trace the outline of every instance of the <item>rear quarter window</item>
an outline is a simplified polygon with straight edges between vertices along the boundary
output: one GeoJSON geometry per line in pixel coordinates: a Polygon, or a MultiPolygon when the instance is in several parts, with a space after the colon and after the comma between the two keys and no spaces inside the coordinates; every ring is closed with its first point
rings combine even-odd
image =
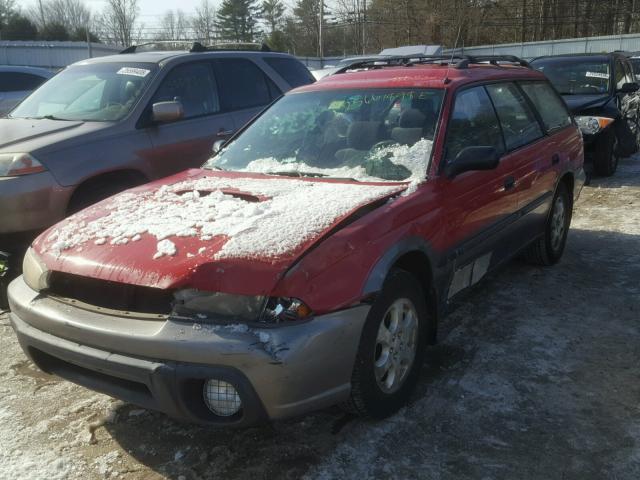
{"type": "Polygon", "coordinates": [[[263,60],[278,73],[293,88],[311,83],[315,80],[307,68],[298,61],[292,58],[267,57],[263,60]]]}
{"type": "Polygon", "coordinates": [[[550,85],[545,82],[542,81],[538,82],[528,82],[519,84],[522,89],[533,104],[542,118],[543,124],[547,131],[551,131],[565,127],[571,124],[571,117],[564,103],[555,92],[550,85]]]}

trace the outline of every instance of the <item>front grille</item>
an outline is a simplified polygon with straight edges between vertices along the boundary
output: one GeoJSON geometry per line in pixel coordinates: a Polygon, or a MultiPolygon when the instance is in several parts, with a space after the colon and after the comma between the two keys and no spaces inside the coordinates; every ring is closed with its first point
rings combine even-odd
{"type": "Polygon", "coordinates": [[[168,314],[172,311],[173,292],[169,290],[139,286],[85,277],[67,273],[53,271],[50,276],[48,293],[61,297],[78,301],[89,305],[106,309],[148,314],[168,314]]]}

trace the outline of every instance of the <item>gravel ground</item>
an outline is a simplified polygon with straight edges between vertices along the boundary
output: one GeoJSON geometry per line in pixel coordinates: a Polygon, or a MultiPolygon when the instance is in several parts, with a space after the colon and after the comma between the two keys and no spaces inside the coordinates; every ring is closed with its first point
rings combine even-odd
{"type": "Polygon", "coordinates": [[[19,348],[5,314],[0,317],[0,479],[79,479],[108,478],[143,479],[285,478],[330,479],[334,478],[507,479],[640,479],[640,158],[624,160],[614,178],[594,180],[577,205],[567,250],[561,264],[549,269],[534,268],[516,261],[474,289],[445,321],[440,345],[431,349],[418,388],[410,405],[385,422],[368,422],[349,417],[336,410],[323,411],[301,419],[242,430],[210,430],[183,424],[40,373],[31,366],[19,348]]]}

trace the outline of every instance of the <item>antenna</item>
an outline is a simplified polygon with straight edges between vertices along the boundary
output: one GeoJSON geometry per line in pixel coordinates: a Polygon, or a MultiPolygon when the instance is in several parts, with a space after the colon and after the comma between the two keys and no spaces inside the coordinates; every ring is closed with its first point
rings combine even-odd
{"type": "Polygon", "coordinates": [[[458,43],[460,39],[462,25],[460,25],[459,28],[457,36],[456,41],[452,50],[451,58],[447,68],[444,80],[444,84],[446,85],[446,84],[450,83],[450,79],[448,77],[450,69],[450,67],[453,62],[453,60],[458,43]]]}

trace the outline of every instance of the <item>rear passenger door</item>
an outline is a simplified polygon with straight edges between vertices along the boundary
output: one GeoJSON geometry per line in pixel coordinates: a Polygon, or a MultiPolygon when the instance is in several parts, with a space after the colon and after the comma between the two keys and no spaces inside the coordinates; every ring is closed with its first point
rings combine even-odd
{"type": "Polygon", "coordinates": [[[214,67],[218,84],[222,109],[232,115],[235,124],[239,129],[260,112],[274,100],[280,96],[282,92],[260,67],[250,60],[241,58],[223,58],[214,60],[214,67]]]}
{"type": "Polygon", "coordinates": [[[152,105],[157,102],[180,100],[184,110],[184,118],[171,123],[147,125],[147,129],[153,148],[148,157],[156,177],[162,177],[189,168],[200,167],[211,155],[213,143],[217,140],[228,138],[235,130],[235,123],[231,113],[225,113],[221,107],[217,80],[210,61],[199,61],[176,65],[162,81],[150,102],[144,115],[150,118],[152,105]]]}
{"type": "Polygon", "coordinates": [[[539,148],[534,149],[534,155],[527,170],[523,175],[521,187],[519,193],[519,206],[523,213],[522,221],[525,237],[528,232],[539,233],[543,231],[547,214],[551,204],[559,176],[569,168],[570,164],[575,163],[577,154],[581,148],[576,139],[575,130],[570,114],[564,103],[547,81],[531,81],[518,84],[537,112],[546,134],[544,141],[538,144],[539,148]]]}
{"type": "MultiPolygon", "coordinates": [[[[496,108],[505,140],[507,152],[502,160],[510,168],[512,188],[517,197],[518,221],[513,225],[510,235],[510,250],[515,250],[524,244],[523,235],[533,237],[539,230],[527,231],[525,224],[529,224],[531,219],[544,223],[544,215],[549,207],[557,176],[556,169],[560,158],[553,155],[559,154],[562,150],[547,138],[532,105],[519,87],[513,82],[488,85],[487,89],[496,108]]],[[[534,224],[529,227],[535,228],[534,224]]]]}

